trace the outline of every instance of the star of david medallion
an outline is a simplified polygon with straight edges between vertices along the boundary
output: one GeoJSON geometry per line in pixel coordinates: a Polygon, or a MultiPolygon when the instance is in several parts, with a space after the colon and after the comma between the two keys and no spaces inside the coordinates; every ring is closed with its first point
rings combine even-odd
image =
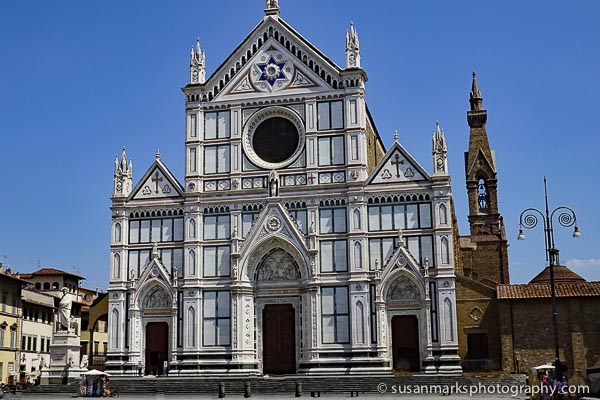
{"type": "Polygon", "coordinates": [[[268,60],[265,64],[257,64],[258,68],[263,72],[258,79],[260,81],[267,81],[272,88],[278,79],[287,79],[283,71],[286,62],[277,62],[271,55],[268,60]]]}
{"type": "Polygon", "coordinates": [[[278,217],[274,216],[273,215],[267,222],[267,228],[272,231],[277,231],[281,226],[281,222],[278,217]]]}

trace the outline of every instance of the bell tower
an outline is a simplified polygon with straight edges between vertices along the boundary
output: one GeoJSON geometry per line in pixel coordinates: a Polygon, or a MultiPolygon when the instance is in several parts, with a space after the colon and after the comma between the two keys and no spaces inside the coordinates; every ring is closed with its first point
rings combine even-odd
{"type": "Polygon", "coordinates": [[[467,113],[467,121],[470,128],[469,147],[465,155],[466,186],[468,195],[469,211],[470,240],[471,244],[468,258],[463,250],[463,257],[464,274],[476,280],[486,279],[498,283],[509,283],[508,266],[508,246],[502,217],[499,212],[497,190],[498,183],[495,154],[490,147],[486,126],[487,118],[487,110],[483,109],[483,100],[478,84],[475,72],[473,72],[470,96],[470,109],[467,113]]]}

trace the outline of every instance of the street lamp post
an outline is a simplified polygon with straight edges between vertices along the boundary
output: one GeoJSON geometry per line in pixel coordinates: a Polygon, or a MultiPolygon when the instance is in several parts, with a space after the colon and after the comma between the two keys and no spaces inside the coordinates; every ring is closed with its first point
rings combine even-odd
{"type": "Polygon", "coordinates": [[[520,215],[518,240],[525,240],[525,236],[522,228],[531,229],[537,226],[538,222],[538,218],[536,214],[540,216],[543,222],[545,234],[546,259],[549,263],[550,269],[550,279],[554,341],[555,363],[555,378],[559,376],[562,372],[559,353],[558,326],[554,272],[554,267],[559,264],[559,251],[555,245],[553,227],[554,214],[558,213],[557,220],[560,225],[564,227],[569,227],[574,226],[573,238],[577,238],[582,237],[577,224],[576,214],[570,207],[564,206],[560,206],[550,211],[548,203],[548,197],[546,177],[544,177],[545,207],[545,213],[538,209],[534,208],[526,208],[520,215]]]}

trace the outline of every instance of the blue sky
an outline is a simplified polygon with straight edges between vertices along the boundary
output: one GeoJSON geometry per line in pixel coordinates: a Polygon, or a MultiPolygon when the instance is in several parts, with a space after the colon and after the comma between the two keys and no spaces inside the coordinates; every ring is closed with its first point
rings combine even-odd
{"type": "MultiPolygon", "coordinates": [[[[457,214],[462,234],[468,233],[463,154],[469,144],[466,116],[472,69],[476,69],[488,116],[488,131],[499,169],[500,208],[507,228],[512,282],[527,282],[545,265],[542,229],[527,231],[526,242],[516,242],[519,212],[528,207],[543,207],[543,175],[548,176],[551,207],[566,204],[576,209],[583,238],[572,240],[570,229],[555,229],[562,260],[587,279],[600,280],[600,217],[595,205],[600,194],[597,183],[600,142],[597,125],[600,60],[598,49],[600,5],[597,1],[459,1],[392,1],[378,2],[303,0],[280,0],[283,18],[341,66],[344,62],[345,32],[351,19],[360,34],[363,66],[368,74],[367,101],[386,146],[391,145],[396,128],[402,144],[431,172],[431,133],[438,119],[447,137],[457,214]]],[[[210,74],[263,17],[264,0],[170,1],[129,0],[40,2],[24,0],[2,4],[0,15],[0,176],[2,180],[0,207],[0,257],[15,270],[32,271],[40,265],[78,271],[89,278],[84,285],[106,287],[108,281],[110,202],[114,156],[124,144],[134,163],[134,179],[139,179],[153,160],[156,147],[161,149],[162,159],[181,180],[183,173],[184,96],[179,89],[188,82],[189,49],[200,35],[210,74]]]]}

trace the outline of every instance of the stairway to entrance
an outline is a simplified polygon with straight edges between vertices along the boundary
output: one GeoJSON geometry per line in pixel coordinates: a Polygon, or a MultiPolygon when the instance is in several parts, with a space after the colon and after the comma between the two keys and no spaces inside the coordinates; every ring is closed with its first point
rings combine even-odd
{"type": "MultiPolygon", "coordinates": [[[[374,376],[351,375],[337,376],[308,376],[291,375],[278,377],[163,377],[156,378],[124,377],[111,377],[111,386],[117,388],[120,393],[131,393],[144,394],[163,393],[167,395],[187,394],[210,395],[217,395],[219,388],[219,384],[223,384],[227,395],[244,395],[245,385],[249,383],[252,394],[288,394],[292,396],[295,392],[297,383],[301,383],[303,396],[309,397],[311,392],[319,392],[323,395],[330,393],[338,394],[355,392],[362,393],[380,393],[378,389],[380,384],[387,385],[387,393],[392,394],[392,387],[405,387],[409,386],[429,387],[438,386],[443,387],[470,386],[474,385],[511,387],[525,385],[525,375],[501,375],[484,377],[464,376],[435,376],[428,375],[394,376],[390,375],[374,376]]],[[[72,386],[51,385],[33,387],[30,391],[40,393],[75,393],[76,388],[72,386]]]]}

